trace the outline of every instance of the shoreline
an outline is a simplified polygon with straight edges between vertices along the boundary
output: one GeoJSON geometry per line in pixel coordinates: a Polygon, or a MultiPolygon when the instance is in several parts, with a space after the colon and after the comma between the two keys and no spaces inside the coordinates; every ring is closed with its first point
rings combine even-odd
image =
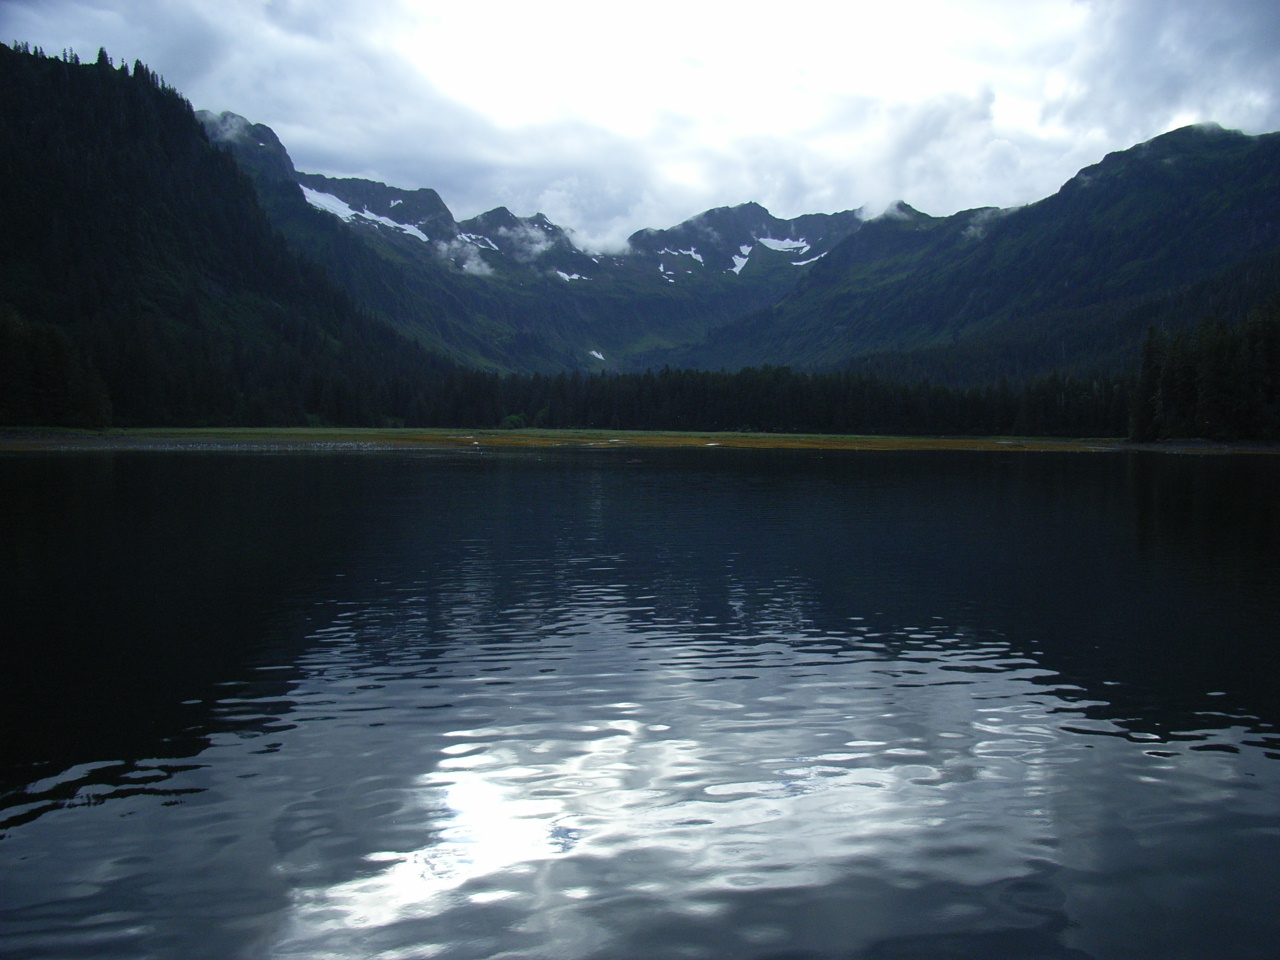
{"type": "Polygon", "coordinates": [[[0,430],[0,452],[113,451],[337,451],[547,448],[715,448],[777,450],[946,451],[1104,452],[1139,451],[1181,454],[1280,453],[1278,445],[1217,443],[1197,440],[1134,444],[1119,438],[940,437],[793,434],[575,430],[470,430],[452,429],[300,427],[296,428],[140,428],[99,431],[62,429],[16,428],[0,430]]]}

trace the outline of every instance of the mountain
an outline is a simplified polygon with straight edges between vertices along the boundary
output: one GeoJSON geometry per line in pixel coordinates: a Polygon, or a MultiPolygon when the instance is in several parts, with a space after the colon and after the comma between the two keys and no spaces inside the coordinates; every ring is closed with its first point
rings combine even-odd
{"type": "Polygon", "coordinates": [[[900,203],[845,239],[775,304],[713,331],[704,343],[680,355],[686,364],[714,368],[773,361],[808,368],[835,368],[853,364],[895,376],[971,382],[1073,368],[1131,369],[1148,325],[1177,325],[1210,314],[1235,321],[1280,292],[1280,134],[1249,136],[1210,124],[1177,130],[1107,157],[1077,174],[1054,195],[1019,209],[984,208],[935,219],[900,203]]]}
{"type": "MultiPolygon", "coordinates": [[[[0,424],[180,424],[187,425],[423,422],[431,416],[432,386],[453,369],[357,306],[316,265],[288,250],[259,205],[254,186],[230,157],[210,144],[190,105],[142,64],[114,66],[103,51],[93,64],[0,45],[0,207],[6,220],[0,235],[0,424]]],[[[288,176],[271,132],[248,124],[240,133],[262,143],[259,175],[288,176]]]]}
{"type": "Polygon", "coordinates": [[[672,350],[690,347],[716,327],[778,300],[815,262],[862,225],[858,210],[780,220],[755,203],[711,210],[668,230],[642,230],[633,235],[626,255],[599,255],[578,249],[570,233],[540,213],[522,218],[501,206],[459,223],[433,189],[407,190],[372,181],[298,172],[271,130],[231,113],[198,113],[210,140],[229,150],[255,182],[268,213],[296,250],[324,264],[332,276],[359,304],[432,349],[468,365],[501,371],[638,370],[663,362],[672,350]]]}
{"type": "Polygon", "coordinates": [[[636,370],[667,365],[714,369],[786,363],[799,369],[855,368],[889,377],[969,384],[1063,372],[1132,370],[1147,326],[1178,326],[1211,314],[1233,321],[1280,293],[1280,136],[1252,137],[1211,125],[1184,128],[1108,156],[1077,174],[1052,197],[1014,209],[982,208],[935,218],[899,202],[870,222],[857,210],[780,220],[755,202],[709,210],[673,227],[634,232],[624,255],[596,255],[576,248],[571,234],[541,214],[522,218],[501,207],[459,223],[432,189],[404,190],[371,181],[297,173],[270,130],[232,115],[201,115],[212,139],[228,144],[257,184],[275,221],[301,250],[321,261],[356,301],[428,346],[469,365],[503,371],[636,370]],[[287,218],[268,195],[296,184],[311,208],[328,213],[366,247],[362,260],[335,238],[318,241],[298,228],[297,202],[287,218]],[[402,302],[372,295],[364,278],[381,270],[402,302]]]}
{"type": "MultiPolygon", "coordinates": [[[[651,258],[672,257],[684,268],[667,271],[673,279],[681,273],[693,273],[695,269],[683,256],[697,263],[697,269],[753,277],[757,272],[782,264],[792,267],[806,266],[822,258],[840,241],[856,232],[862,224],[861,211],[807,215],[791,220],[780,220],[756,203],[748,203],[733,207],[722,207],[707,211],[675,227],[664,230],[647,229],[636,232],[628,240],[633,255],[651,258]]],[[[787,273],[788,281],[795,282],[799,274],[787,273]]]]}

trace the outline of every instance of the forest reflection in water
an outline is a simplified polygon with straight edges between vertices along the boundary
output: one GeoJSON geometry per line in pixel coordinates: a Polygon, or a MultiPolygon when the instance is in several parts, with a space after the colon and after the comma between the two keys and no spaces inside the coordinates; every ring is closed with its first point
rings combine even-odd
{"type": "Polygon", "coordinates": [[[26,955],[580,957],[1268,957],[1278,930],[1270,908],[1280,890],[1274,637],[1280,634],[1275,467],[1270,458],[1177,458],[1128,455],[577,453],[564,454],[299,456],[127,455],[3,459],[0,474],[9,502],[25,502],[5,538],[6,560],[25,558],[2,598],[18,636],[6,701],[0,947],[26,955]]]}

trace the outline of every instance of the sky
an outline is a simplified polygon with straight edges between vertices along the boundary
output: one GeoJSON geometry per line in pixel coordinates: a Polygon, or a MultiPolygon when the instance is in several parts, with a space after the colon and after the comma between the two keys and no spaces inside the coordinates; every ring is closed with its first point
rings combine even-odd
{"type": "Polygon", "coordinates": [[[756,201],[783,218],[857,208],[872,216],[897,199],[936,216],[979,206],[1015,206],[1048,196],[1079,170],[1106,155],[1189,123],[1212,121],[1253,134],[1280,130],[1280,3],[1271,0],[901,0],[896,3],[813,0],[797,5],[689,0],[626,5],[571,1],[463,3],[428,0],[0,0],[0,42],[25,41],[55,55],[68,48],[91,60],[102,46],[116,62],[142,60],[200,109],[229,110],[276,130],[299,170],[437,190],[459,220],[502,205],[521,217],[543,212],[589,250],[616,249],[638,228],[671,226],[712,207],[756,201]]]}

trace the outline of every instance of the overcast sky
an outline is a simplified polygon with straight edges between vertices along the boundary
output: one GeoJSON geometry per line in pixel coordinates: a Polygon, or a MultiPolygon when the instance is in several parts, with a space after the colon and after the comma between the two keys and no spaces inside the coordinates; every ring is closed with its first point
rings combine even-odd
{"type": "Polygon", "coordinates": [[[459,220],[503,204],[522,217],[540,211],[576,232],[580,246],[612,246],[640,227],[668,227],[710,207],[756,200],[781,217],[864,207],[874,213],[897,198],[935,216],[984,205],[1011,206],[1041,198],[1101,156],[1188,123],[1211,120],[1252,134],[1280,129],[1280,1],[1264,0],[902,0],[894,4],[815,0],[796,4],[688,1],[620,5],[562,0],[470,3],[421,0],[0,0],[0,37],[91,58],[103,46],[116,61],[142,59],[199,108],[233,111],[276,130],[300,170],[436,188],[459,220]]]}

